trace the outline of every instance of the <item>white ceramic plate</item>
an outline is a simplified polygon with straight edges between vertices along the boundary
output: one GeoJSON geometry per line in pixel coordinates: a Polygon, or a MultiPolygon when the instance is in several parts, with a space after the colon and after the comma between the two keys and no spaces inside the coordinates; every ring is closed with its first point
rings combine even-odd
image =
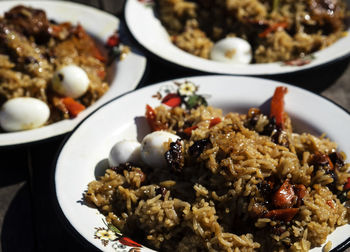
{"type": "MultiPolygon", "coordinates": [[[[123,139],[140,139],[148,129],[144,116],[146,103],[152,106],[160,105],[160,101],[153,97],[158,91],[177,87],[172,80],[140,89],[120,97],[101,107],[78,126],[64,144],[56,161],[55,174],[55,186],[58,202],[65,216],[78,233],[93,245],[105,251],[111,251],[123,245],[116,241],[109,241],[106,247],[102,244],[101,240],[96,238],[96,227],[106,231],[107,228],[103,221],[104,217],[95,209],[80,203],[83,193],[87,188],[88,183],[95,179],[96,174],[104,174],[99,169],[103,168],[110,150],[114,143],[123,139]]],[[[257,107],[265,103],[272,95],[276,86],[282,85],[287,86],[289,91],[285,98],[286,110],[291,117],[294,127],[300,131],[305,131],[319,135],[323,132],[327,132],[328,136],[339,144],[339,148],[347,153],[350,153],[350,136],[348,132],[350,125],[350,117],[347,112],[324,98],[299,88],[285,84],[267,80],[249,77],[219,76],[203,76],[177,80],[178,83],[188,80],[199,86],[198,94],[208,96],[207,100],[210,105],[221,108],[226,112],[232,111],[246,113],[250,107],[257,107]]],[[[349,238],[350,230],[350,224],[336,230],[329,238],[332,242],[334,247],[349,238]]],[[[313,251],[321,251],[321,248],[317,248],[313,251]]]]}
{"type": "MultiPolygon", "coordinates": [[[[142,78],[146,67],[146,58],[142,55],[132,51],[125,59],[111,65],[109,69],[110,89],[98,101],[81,113],[76,118],[62,121],[36,129],[12,133],[0,133],[0,146],[5,146],[28,143],[45,139],[63,134],[70,131],[84,118],[93,111],[104,103],[121,94],[134,89],[142,78]]],[[[119,20],[115,17],[103,11],[83,5],[74,3],[57,1],[0,1],[0,14],[1,16],[12,7],[19,4],[43,9],[46,12],[49,19],[53,19],[59,22],[69,21],[76,25],[80,23],[86,30],[90,34],[99,41],[104,42],[119,28],[119,20]]]]}
{"type": "MultiPolygon", "coordinates": [[[[324,50],[314,53],[315,59],[310,63],[303,66],[288,66],[284,65],[280,62],[264,64],[232,65],[213,61],[194,56],[180,49],[171,43],[169,36],[159,19],[155,17],[154,12],[152,7],[142,1],[136,0],[127,0],[125,7],[125,20],[130,31],[137,41],[148,50],[159,57],[167,61],[187,68],[214,73],[241,75],[270,75],[286,73],[290,73],[319,66],[350,55],[350,37],[349,35],[339,40],[334,44],[324,50]]],[[[347,0],[348,4],[350,5],[350,0],[347,0]]]]}

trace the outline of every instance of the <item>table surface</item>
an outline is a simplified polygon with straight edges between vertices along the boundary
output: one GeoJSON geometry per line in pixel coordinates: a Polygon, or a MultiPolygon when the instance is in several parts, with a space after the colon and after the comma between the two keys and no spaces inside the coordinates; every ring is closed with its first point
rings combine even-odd
{"type": "MultiPolygon", "coordinates": [[[[95,251],[95,249],[77,237],[61,216],[57,214],[57,203],[53,200],[52,175],[52,162],[64,137],[58,137],[44,143],[21,147],[0,150],[0,158],[1,162],[0,171],[0,251],[65,251],[95,251]]],[[[299,74],[291,77],[287,76],[275,76],[270,78],[296,85],[306,87],[313,92],[323,95],[350,112],[350,73],[349,58],[310,72],[299,74]]],[[[144,52],[148,60],[147,72],[137,88],[161,81],[180,77],[198,75],[203,73],[184,69],[163,62],[149,53],[144,52]]],[[[122,8],[123,0],[78,0],[77,2],[93,6],[107,11],[118,16],[123,20],[122,8]]],[[[135,42],[129,34],[129,38],[134,46],[141,47],[135,42]]]]}

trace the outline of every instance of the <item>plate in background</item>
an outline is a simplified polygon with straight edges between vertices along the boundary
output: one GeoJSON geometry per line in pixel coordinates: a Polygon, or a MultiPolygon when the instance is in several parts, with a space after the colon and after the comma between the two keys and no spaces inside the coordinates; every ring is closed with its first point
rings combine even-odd
{"type": "MultiPolygon", "coordinates": [[[[112,64],[108,70],[108,77],[110,85],[110,89],[98,100],[79,114],[76,118],[64,120],[39,128],[25,131],[5,133],[0,133],[0,147],[4,147],[8,146],[35,142],[64,134],[70,131],[81,121],[88,115],[104,103],[124,93],[136,88],[144,73],[146,66],[146,58],[138,52],[131,51],[125,59],[112,64]]],[[[58,22],[70,21],[74,25],[81,24],[89,34],[99,41],[103,43],[107,40],[109,36],[119,29],[120,22],[115,16],[94,8],[80,4],[70,2],[56,1],[1,1],[0,6],[0,15],[2,16],[4,12],[19,4],[44,10],[47,14],[48,19],[53,19],[58,22]]]]}
{"type": "MultiPolygon", "coordinates": [[[[140,44],[150,52],[164,60],[186,68],[212,73],[240,75],[248,75],[252,76],[257,75],[273,75],[289,73],[310,69],[319,66],[350,56],[350,36],[348,35],[340,39],[330,46],[320,51],[313,53],[314,59],[308,64],[301,66],[289,66],[285,65],[281,62],[258,64],[228,64],[214,61],[198,57],[186,52],[172,44],[169,36],[166,30],[162,25],[160,21],[155,15],[153,8],[149,3],[153,1],[127,0],[124,8],[126,23],[131,33],[140,44]]],[[[347,0],[348,5],[350,5],[350,0],[347,0]]]]}

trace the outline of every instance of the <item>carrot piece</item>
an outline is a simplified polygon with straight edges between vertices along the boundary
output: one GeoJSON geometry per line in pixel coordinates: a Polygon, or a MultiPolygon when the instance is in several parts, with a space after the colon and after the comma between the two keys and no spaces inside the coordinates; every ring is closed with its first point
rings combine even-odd
{"type": "Polygon", "coordinates": [[[287,222],[291,221],[298,212],[300,210],[297,208],[288,208],[284,209],[279,209],[271,210],[264,215],[265,218],[268,218],[280,220],[287,222]]]}
{"type": "Polygon", "coordinates": [[[334,166],[333,163],[328,155],[325,155],[327,160],[328,160],[328,165],[329,163],[330,170],[334,170],[334,166]]]}
{"type": "Polygon", "coordinates": [[[151,106],[147,104],[146,107],[146,114],[145,112],[146,119],[152,131],[157,131],[162,130],[167,128],[167,126],[163,124],[159,121],[157,121],[156,116],[156,112],[151,106]]]}
{"type": "Polygon", "coordinates": [[[211,118],[209,127],[210,128],[221,122],[221,118],[217,117],[212,119],[211,118]]]}
{"type": "Polygon", "coordinates": [[[193,125],[193,126],[186,128],[183,130],[184,133],[190,136],[191,135],[193,130],[197,129],[199,127],[197,125],[193,125]]]}
{"type": "Polygon", "coordinates": [[[264,38],[270,34],[270,33],[275,32],[278,28],[282,27],[280,28],[286,28],[288,25],[288,23],[284,21],[282,22],[280,22],[273,24],[267,28],[262,32],[257,35],[261,38],[264,38]]]}
{"type": "Polygon", "coordinates": [[[73,99],[74,98],[68,97],[64,97],[66,98],[62,98],[62,101],[64,105],[67,109],[71,117],[76,117],[81,111],[85,110],[85,106],[78,102],[73,99]]]}
{"type": "Polygon", "coordinates": [[[276,88],[273,96],[271,101],[270,108],[270,117],[274,117],[276,121],[277,126],[280,126],[283,130],[284,126],[284,96],[287,92],[288,91],[286,87],[280,86],[276,88]]]}
{"type": "MultiPolygon", "coordinates": [[[[183,132],[189,136],[192,134],[192,131],[198,128],[198,125],[194,125],[190,127],[184,129],[183,132]]],[[[217,117],[216,118],[212,118],[210,121],[209,128],[210,128],[221,122],[221,118],[217,117]]]]}

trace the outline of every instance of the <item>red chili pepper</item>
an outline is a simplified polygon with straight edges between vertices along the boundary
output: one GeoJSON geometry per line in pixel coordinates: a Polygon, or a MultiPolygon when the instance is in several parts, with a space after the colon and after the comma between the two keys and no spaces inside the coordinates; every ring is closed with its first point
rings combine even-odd
{"type": "Polygon", "coordinates": [[[108,39],[106,43],[106,46],[109,47],[114,47],[118,45],[119,45],[120,39],[118,35],[119,34],[114,33],[116,34],[111,35],[108,39]]]}
{"type": "Polygon", "coordinates": [[[64,97],[66,98],[62,98],[62,102],[67,109],[71,117],[76,117],[81,111],[85,110],[85,106],[74,100],[73,98],[69,97],[64,97]]]}
{"type": "Polygon", "coordinates": [[[273,24],[267,28],[262,32],[257,35],[261,38],[264,38],[269,34],[276,31],[277,29],[281,27],[282,28],[286,28],[288,25],[288,23],[284,21],[285,22],[281,22],[273,24]]]}
{"type": "Polygon", "coordinates": [[[209,127],[210,128],[221,122],[221,118],[217,117],[212,119],[211,118],[209,127]]]}
{"type": "Polygon", "coordinates": [[[265,218],[268,218],[280,220],[287,222],[291,221],[298,212],[300,210],[297,208],[288,208],[284,209],[279,209],[271,210],[264,215],[265,218]]]}
{"type": "Polygon", "coordinates": [[[127,237],[121,237],[119,240],[120,243],[127,246],[134,247],[143,247],[140,244],[134,241],[127,237]]]}
{"type": "Polygon", "coordinates": [[[349,177],[346,184],[344,186],[344,190],[349,190],[350,188],[350,177],[349,177]]]}
{"type": "Polygon", "coordinates": [[[278,126],[282,127],[283,130],[284,126],[284,96],[287,92],[288,91],[286,87],[280,86],[276,88],[273,96],[271,101],[270,108],[270,117],[275,117],[276,123],[278,126]]]}
{"type": "Polygon", "coordinates": [[[175,107],[180,105],[181,103],[181,99],[179,95],[175,93],[169,93],[169,94],[165,96],[162,100],[162,103],[170,107],[175,107]]]}
{"type": "Polygon", "coordinates": [[[161,122],[157,121],[156,117],[156,113],[154,109],[150,106],[147,103],[146,107],[146,111],[145,115],[148,123],[152,131],[157,131],[162,130],[167,128],[166,125],[162,124],[161,122]]]}

